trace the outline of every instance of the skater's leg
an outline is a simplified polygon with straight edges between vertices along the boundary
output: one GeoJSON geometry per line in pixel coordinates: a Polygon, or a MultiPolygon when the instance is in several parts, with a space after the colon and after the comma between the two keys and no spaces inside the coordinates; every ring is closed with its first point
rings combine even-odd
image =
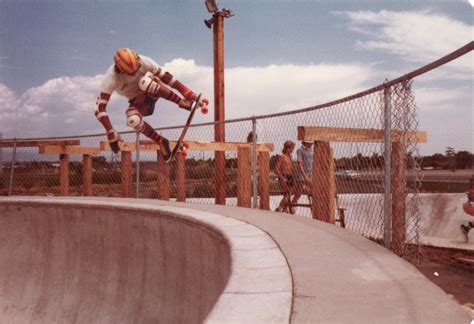
{"type": "Polygon", "coordinates": [[[156,143],[160,145],[160,151],[163,156],[165,160],[169,159],[169,155],[171,154],[171,150],[169,146],[169,141],[165,138],[159,134],[145,121],[140,113],[137,109],[133,107],[129,107],[126,112],[127,116],[127,126],[134,128],[136,132],[144,134],[146,136],[156,143]]]}

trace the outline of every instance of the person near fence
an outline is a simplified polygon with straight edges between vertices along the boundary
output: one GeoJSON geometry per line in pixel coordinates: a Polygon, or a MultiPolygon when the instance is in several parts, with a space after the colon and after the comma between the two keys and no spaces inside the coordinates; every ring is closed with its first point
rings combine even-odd
{"type": "MultiPolygon", "coordinates": [[[[157,100],[163,98],[176,104],[181,108],[190,111],[193,101],[197,99],[197,94],[181,82],[176,79],[173,75],[159,67],[157,63],[147,56],[140,55],[132,49],[122,48],[115,53],[114,62],[106,72],[104,79],[101,85],[100,94],[97,98],[95,108],[95,115],[105,128],[111,148],[117,154],[120,150],[119,143],[122,139],[113,127],[106,110],[110,97],[114,91],[129,99],[129,106],[126,110],[127,126],[134,128],[136,132],[141,133],[160,145],[160,152],[167,161],[171,153],[168,139],[157,133],[143,118],[153,114],[157,100]],[[177,90],[182,96],[175,93],[172,89],[177,90]]],[[[203,98],[202,103],[207,106],[208,100],[203,98]]]]}
{"type": "Polygon", "coordinates": [[[313,142],[309,141],[302,141],[301,147],[297,149],[297,160],[295,176],[296,183],[295,184],[295,193],[291,201],[292,206],[296,205],[298,201],[302,194],[307,194],[310,198],[309,194],[312,183],[312,179],[313,157],[313,152],[312,148],[313,142]]]}
{"type": "Polygon", "coordinates": [[[285,212],[294,213],[294,209],[290,207],[291,196],[294,190],[294,177],[292,157],[293,152],[295,148],[295,143],[289,140],[285,141],[283,146],[282,153],[279,157],[276,164],[275,169],[276,174],[278,177],[283,197],[278,206],[276,210],[278,212],[285,212]]]}

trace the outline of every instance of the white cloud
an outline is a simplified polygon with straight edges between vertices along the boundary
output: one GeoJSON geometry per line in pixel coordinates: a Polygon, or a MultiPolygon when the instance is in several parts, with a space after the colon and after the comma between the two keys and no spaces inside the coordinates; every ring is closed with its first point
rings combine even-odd
{"type": "MultiPolygon", "coordinates": [[[[359,49],[370,50],[394,54],[407,61],[423,64],[429,63],[450,53],[472,41],[474,27],[453,19],[447,16],[433,13],[428,10],[416,12],[398,12],[382,10],[378,12],[369,11],[341,12],[336,13],[349,19],[350,25],[350,30],[361,34],[364,39],[359,39],[356,43],[359,49]]],[[[472,77],[473,59],[472,54],[468,54],[446,66],[456,72],[451,78],[463,78],[472,77]]]]}
{"type": "Polygon", "coordinates": [[[422,110],[428,111],[439,110],[448,110],[455,112],[457,107],[468,104],[470,101],[472,107],[472,89],[461,87],[463,88],[452,88],[454,89],[431,87],[432,88],[423,87],[417,88],[415,92],[417,105],[422,110]]]}

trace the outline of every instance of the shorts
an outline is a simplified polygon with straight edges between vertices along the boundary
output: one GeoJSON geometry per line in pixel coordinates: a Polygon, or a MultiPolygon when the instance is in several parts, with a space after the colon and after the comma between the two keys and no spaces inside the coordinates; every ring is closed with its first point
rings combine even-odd
{"type": "Polygon", "coordinates": [[[158,98],[155,99],[144,94],[141,94],[136,97],[130,100],[129,101],[130,107],[134,107],[139,111],[142,116],[149,116],[153,114],[155,107],[156,101],[157,103],[158,98]]]}

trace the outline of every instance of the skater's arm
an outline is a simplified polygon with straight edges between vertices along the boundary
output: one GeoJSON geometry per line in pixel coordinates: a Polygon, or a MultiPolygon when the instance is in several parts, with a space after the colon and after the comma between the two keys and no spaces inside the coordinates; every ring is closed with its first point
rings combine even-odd
{"type": "MultiPolygon", "coordinates": [[[[159,67],[158,67],[154,74],[162,83],[176,90],[187,100],[197,100],[198,95],[194,92],[187,86],[183,83],[175,78],[171,73],[159,67]]],[[[199,101],[201,101],[205,107],[209,104],[209,100],[207,98],[203,98],[199,101]]]]}
{"type": "Polygon", "coordinates": [[[96,104],[95,115],[98,120],[103,126],[105,128],[108,140],[114,152],[118,154],[118,146],[117,142],[121,139],[117,132],[113,127],[109,117],[106,111],[107,105],[111,95],[102,91],[97,98],[96,104]]]}

